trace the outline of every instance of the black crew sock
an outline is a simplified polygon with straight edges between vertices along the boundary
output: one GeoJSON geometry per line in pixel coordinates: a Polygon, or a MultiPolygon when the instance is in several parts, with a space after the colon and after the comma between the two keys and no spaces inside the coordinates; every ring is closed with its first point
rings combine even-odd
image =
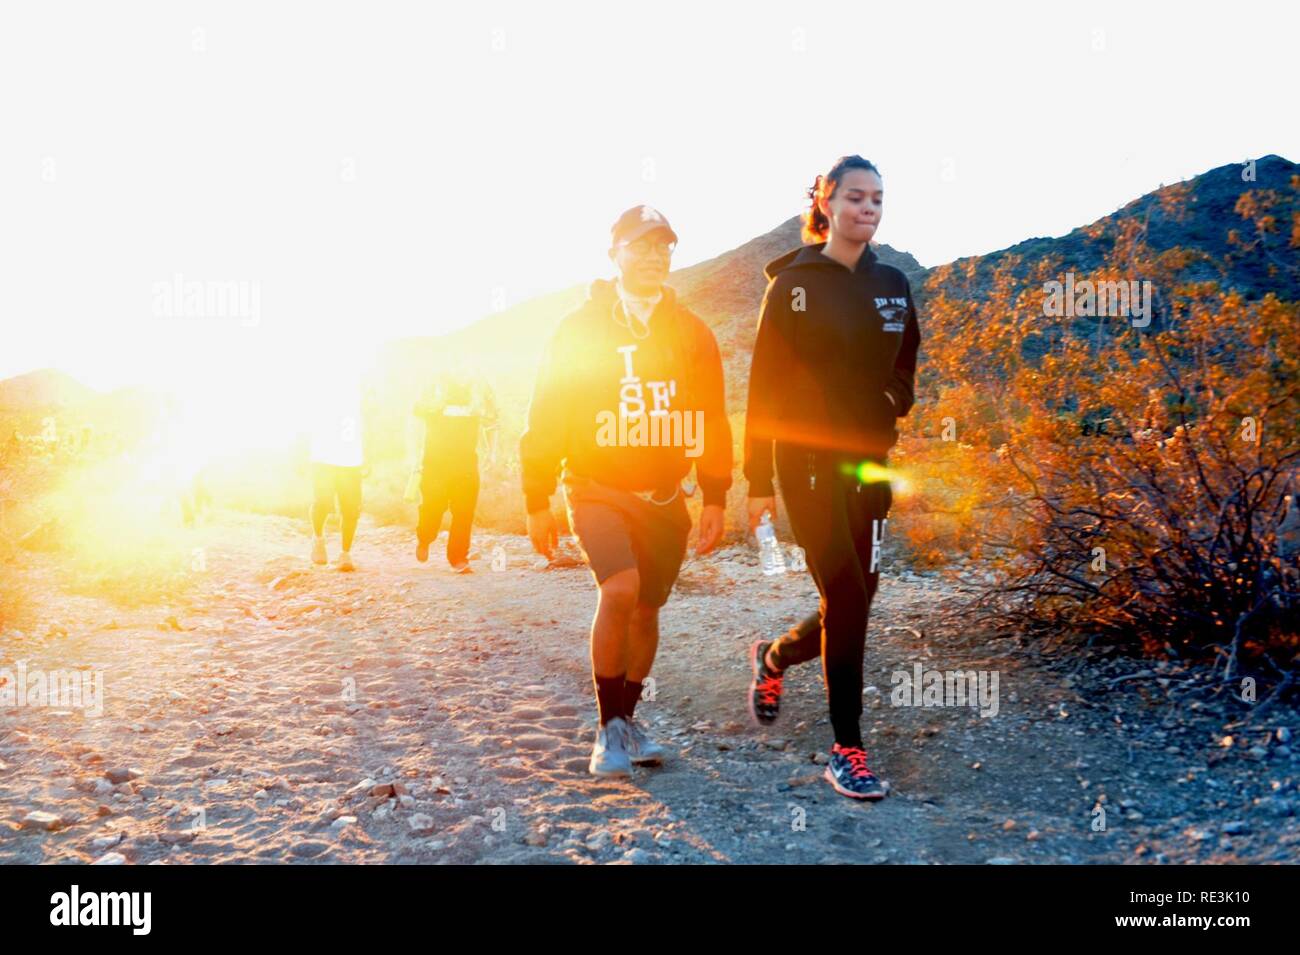
{"type": "Polygon", "coordinates": [[[623,698],[623,713],[625,717],[630,719],[633,717],[636,704],[640,699],[643,689],[643,682],[634,682],[626,680],[623,698]]]}
{"type": "Polygon", "coordinates": [[[625,674],[612,677],[603,677],[596,675],[594,679],[596,690],[600,725],[604,725],[614,718],[624,716],[625,674]]]}

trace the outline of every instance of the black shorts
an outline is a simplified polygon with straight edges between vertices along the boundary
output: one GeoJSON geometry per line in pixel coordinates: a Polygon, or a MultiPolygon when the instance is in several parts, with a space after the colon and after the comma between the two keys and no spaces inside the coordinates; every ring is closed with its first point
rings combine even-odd
{"type": "Polygon", "coordinates": [[[637,569],[640,581],[638,603],[657,608],[665,604],[679,573],[685,554],[691,522],[684,495],[680,490],[666,504],[655,503],[631,492],[608,487],[578,476],[566,475],[564,483],[566,505],[571,526],[598,585],[616,573],[633,568],[637,569]]]}

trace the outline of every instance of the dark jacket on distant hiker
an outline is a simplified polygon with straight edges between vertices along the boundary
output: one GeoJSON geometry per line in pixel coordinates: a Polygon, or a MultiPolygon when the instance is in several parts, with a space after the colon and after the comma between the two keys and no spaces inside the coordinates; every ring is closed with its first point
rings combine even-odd
{"type": "Polygon", "coordinates": [[[664,285],[661,298],[644,326],[626,314],[612,280],[598,280],[591,284],[585,304],[561,321],[546,350],[520,442],[522,481],[529,513],[546,508],[556,487],[558,469],[625,491],[655,491],[672,487],[688,476],[693,462],[705,505],[722,505],[732,481],[732,436],[725,409],[723,367],[713,332],[699,317],[680,304],[673,289],[664,285]],[[649,415],[664,416],[676,410],[696,421],[694,412],[702,412],[703,434],[692,434],[700,455],[689,456],[684,445],[636,446],[601,438],[601,424],[622,415],[629,421],[649,415]]]}
{"type": "Polygon", "coordinates": [[[899,269],[880,263],[870,247],[865,248],[854,271],[822,254],[825,242],[794,249],[767,264],[768,287],[763,302],[751,368],[746,421],[744,470],[751,497],[773,497],[773,442],[834,452],[847,458],[882,462],[899,437],[894,420],[909,413],[914,401],[913,385],[920,335],[909,281],[899,269]]]}

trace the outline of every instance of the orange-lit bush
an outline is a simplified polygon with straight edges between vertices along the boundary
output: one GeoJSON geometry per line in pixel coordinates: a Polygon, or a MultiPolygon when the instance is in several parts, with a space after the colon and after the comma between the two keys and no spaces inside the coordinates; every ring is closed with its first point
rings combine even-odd
{"type": "MultiPolygon", "coordinates": [[[[1045,316],[1045,282],[1061,279],[1061,263],[1004,258],[990,274],[959,266],[937,270],[927,287],[923,389],[936,397],[917,406],[917,420],[898,453],[918,488],[918,519],[903,522],[913,551],[937,564],[958,553],[979,559],[998,573],[997,605],[1023,625],[1139,639],[1146,648],[1219,649],[1229,678],[1247,656],[1286,666],[1296,654],[1300,616],[1300,579],[1296,561],[1298,513],[1288,500],[1300,490],[1300,307],[1271,296],[1249,302],[1212,282],[1186,280],[1190,263],[1204,259],[1178,249],[1155,253],[1146,244],[1145,221],[1131,217],[1110,225],[1106,261],[1075,279],[1152,282],[1149,324],[1136,317],[1045,316]]],[[[1176,205],[1181,195],[1170,189],[1164,199],[1176,205]]]]}

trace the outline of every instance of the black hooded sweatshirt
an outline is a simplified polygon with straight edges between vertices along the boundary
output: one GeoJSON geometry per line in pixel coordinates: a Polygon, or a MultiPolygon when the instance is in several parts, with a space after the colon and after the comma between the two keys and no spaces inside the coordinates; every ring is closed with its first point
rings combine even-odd
{"type": "Polygon", "coordinates": [[[749,497],[773,497],[773,441],[881,463],[898,438],[895,420],[909,412],[914,402],[913,385],[920,334],[910,284],[902,271],[880,262],[870,247],[865,248],[853,271],[822,253],[825,242],[794,249],[765,266],[769,284],[763,301],[749,383],[744,467],[749,497]]]}
{"type": "Polygon", "coordinates": [[[634,332],[621,308],[613,280],[597,280],[591,284],[585,304],[562,320],[546,350],[520,442],[522,482],[529,513],[546,508],[555,489],[558,467],[613,487],[631,491],[662,490],[685,478],[694,465],[704,505],[722,505],[732,481],[733,442],[725,408],[723,367],[717,342],[709,326],[680,302],[671,286],[661,287],[662,298],[647,321],[645,338],[634,332]],[[681,422],[701,420],[686,444],[647,444],[633,429],[628,443],[614,442],[618,417],[630,424],[648,423],[650,416],[670,416],[676,411],[681,422]]]}

